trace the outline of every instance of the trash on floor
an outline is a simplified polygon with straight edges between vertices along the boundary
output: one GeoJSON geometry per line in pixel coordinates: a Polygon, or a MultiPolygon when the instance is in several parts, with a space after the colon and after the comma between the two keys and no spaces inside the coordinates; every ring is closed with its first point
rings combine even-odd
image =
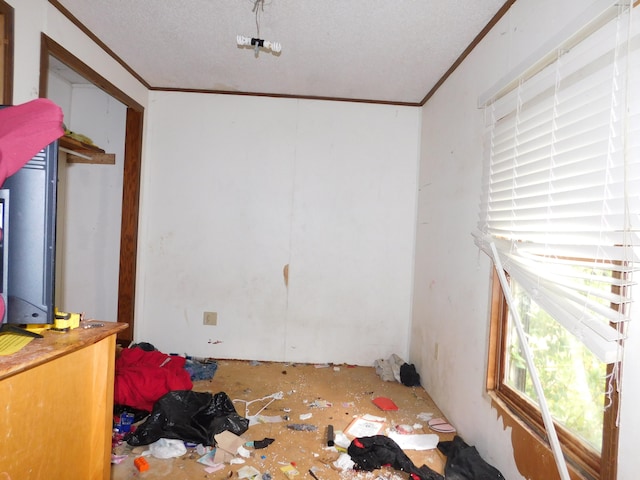
{"type": "Polygon", "coordinates": [[[233,458],[237,456],[239,449],[244,445],[244,440],[240,437],[228,431],[224,431],[214,436],[216,447],[214,457],[214,463],[230,463],[233,458]]]}
{"type": "Polygon", "coordinates": [[[384,411],[393,411],[398,410],[398,406],[391,399],[384,397],[375,397],[372,401],[377,407],[384,411]]]}
{"type": "Polygon", "coordinates": [[[374,416],[375,415],[366,414],[354,418],[344,431],[348,435],[355,437],[360,437],[376,435],[383,431],[386,426],[386,418],[374,416]]]}
{"type": "Polygon", "coordinates": [[[149,454],[156,458],[164,459],[180,457],[187,453],[187,448],[182,440],[163,438],[161,438],[149,445],[149,454]]]}
{"type": "MultiPolygon", "coordinates": [[[[278,405],[265,412],[275,401],[285,399],[282,391],[251,400],[240,398],[231,400],[224,391],[214,394],[186,389],[167,392],[154,403],[150,415],[143,411],[146,418],[135,415],[141,420],[132,425],[131,413],[123,410],[119,416],[114,415],[114,425],[118,430],[114,436],[112,463],[122,462],[128,456],[118,456],[126,448],[115,441],[116,437],[127,442],[128,452],[141,458],[136,467],[154,470],[161,463],[154,459],[142,466],[143,457],[165,460],[181,457],[185,460],[192,459],[199,469],[207,473],[221,472],[219,478],[235,477],[252,480],[270,480],[272,472],[261,473],[270,462],[277,462],[275,478],[293,479],[297,476],[323,480],[334,477],[324,469],[347,471],[370,471],[378,463],[412,474],[412,480],[444,480],[435,470],[444,468],[442,457],[416,457],[425,459],[422,468],[414,465],[404,451],[447,449],[446,444],[441,445],[438,435],[427,433],[420,423],[413,423],[412,417],[422,420],[433,430],[450,425],[442,418],[433,419],[433,413],[416,414],[404,397],[400,398],[398,387],[389,384],[382,388],[368,386],[351,390],[357,403],[348,398],[333,403],[323,398],[331,397],[332,391],[322,390],[323,397],[310,392],[309,399],[287,396],[288,405],[278,405]],[[287,455],[298,453],[312,458],[300,458],[295,462],[283,461],[281,444],[306,445],[297,449],[287,448],[287,455]],[[383,411],[388,411],[389,419],[357,411],[371,406],[371,402],[383,411]],[[289,413],[292,419],[308,420],[314,416],[324,431],[317,433],[319,426],[307,423],[291,423],[289,415],[267,415],[271,413],[289,413]],[[259,451],[277,441],[278,445],[263,455],[259,451]],[[236,410],[236,403],[244,403],[244,416],[236,410]],[[252,426],[257,426],[254,436],[243,435],[252,426]],[[306,444],[315,440],[318,450],[314,451],[306,444]],[[307,461],[315,461],[320,467],[309,465],[307,461]],[[139,446],[148,446],[147,451],[141,451],[139,446]],[[391,397],[398,395],[398,405],[391,397]],[[259,425],[282,423],[286,425],[259,425]],[[313,416],[308,409],[315,409],[313,416]],[[283,433],[292,430],[296,433],[283,433]]],[[[238,383],[236,396],[245,397],[256,391],[262,393],[270,391],[248,383],[238,383]]],[[[290,388],[287,383],[303,388],[307,381],[307,377],[295,378],[289,369],[290,376],[283,378],[282,390],[290,388]]],[[[472,454],[474,450],[466,449],[457,444],[447,450],[453,459],[472,454]]],[[[406,478],[386,471],[378,477],[390,480],[406,478]]],[[[177,365],[183,357],[171,355],[162,368],[175,360],[177,365]]],[[[405,363],[396,355],[394,369],[398,371],[405,363]]],[[[418,398],[419,393],[413,390],[411,398],[418,398]]],[[[295,395],[297,390],[289,390],[287,395],[295,395]]],[[[216,371],[219,364],[211,362],[203,365],[215,365],[216,371]]],[[[153,355],[163,354],[152,349],[153,355]]],[[[264,365],[256,361],[255,366],[264,365]]]]}
{"type": "Polygon", "coordinates": [[[241,479],[253,479],[259,476],[261,472],[254,467],[250,466],[242,466],[238,471],[238,477],[241,479]]]}
{"type": "Polygon", "coordinates": [[[267,447],[275,441],[275,439],[271,438],[265,438],[261,440],[256,440],[248,442],[245,443],[246,446],[252,447],[256,449],[262,449],[267,447]]]}
{"type": "Polygon", "coordinates": [[[396,354],[392,354],[388,359],[379,359],[375,360],[374,365],[377,374],[385,381],[396,381],[401,383],[406,386],[420,386],[420,376],[417,372],[414,364],[409,364],[396,354]]]}
{"type": "Polygon", "coordinates": [[[466,444],[462,438],[456,435],[452,441],[443,441],[438,444],[438,450],[447,457],[445,468],[445,478],[449,478],[495,480],[505,480],[504,476],[494,467],[481,458],[475,447],[466,444]]]}
{"type": "Polygon", "coordinates": [[[152,413],[133,433],[126,437],[126,442],[133,446],[150,444],[161,438],[175,438],[205,445],[213,445],[215,435],[225,431],[229,431],[237,435],[244,433],[249,427],[249,420],[238,415],[232,402],[224,391],[214,394],[207,392],[195,392],[188,390],[168,392],[155,403],[152,413]]]}
{"type": "Polygon", "coordinates": [[[145,458],[143,457],[139,457],[134,460],[134,464],[137,469],[141,472],[145,472],[145,471],[149,470],[149,465],[145,458]]]}
{"type": "Polygon", "coordinates": [[[348,449],[348,453],[354,462],[354,470],[372,471],[380,468],[384,465],[391,465],[394,469],[403,471],[416,476],[422,480],[443,480],[445,478],[425,465],[421,467],[417,467],[398,445],[390,438],[383,435],[375,435],[373,436],[363,437],[354,439],[348,449]]]}
{"type": "Polygon", "coordinates": [[[208,380],[213,378],[218,367],[217,361],[210,358],[199,358],[188,356],[186,356],[185,369],[190,375],[191,381],[208,380]]]}
{"type": "Polygon", "coordinates": [[[388,437],[396,442],[397,445],[404,450],[427,450],[434,449],[437,447],[439,440],[439,436],[435,434],[402,434],[391,431],[388,433],[388,437]]]}
{"type": "Polygon", "coordinates": [[[427,423],[430,429],[436,432],[443,433],[455,433],[456,431],[455,427],[454,427],[443,418],[433,418],[435,419],[430,419],[427,423]]]}
{"type": "Polygon", "coordinates": [[[284,398],[284,395],[282,391],[280,391],[270,395],[260,398],[248,401],[243,399],[234,399],[233,402],[243,402],[245,405],[245,416],[249,421],[250,425],[251,424],[259,423],[260,413],[268,407],[276,400],[280,400],[284,398]],[[261,407],[257,412],[250,416],[249,409],[250,405],[257,402],[264,402],[268,400],[268,402],[261,407]]]}
{"type": "Polygon", "coordinates": [[[309,424],[288,424],[287,427],[288,428],[292,430],[299,431],[315,431],[319,428],[317,426],[309,424]]]}
{"type": "Polygon", "coordinates": [[[155,402],[167,393],[173,390],[191,390],[193,385],[189,374],[184,368],[186,360],[184,357],[167,355],[157,350],[148,351],[138,347],[122,349],[116,359],[115,364],[114,405],[124,405],[149,412],[153,409],[155,402]]]}
{"type": "Polygon", "coordinates": [[[299,474],[299,472],[292,464],[281,467],[281,471],[288,477],[286,478],[292,479],[299,474]]]}

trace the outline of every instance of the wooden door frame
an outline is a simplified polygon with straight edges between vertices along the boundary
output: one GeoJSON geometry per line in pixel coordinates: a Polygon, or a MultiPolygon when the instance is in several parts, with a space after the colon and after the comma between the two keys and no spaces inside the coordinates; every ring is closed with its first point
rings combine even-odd
{"type": "Polygon", "coordinates": [[[48,86],[49,56],[56,58],[100,89],[127,106],[125,138],[123,182],[119,271],[118,302],[117,321],[127,323],[129,327],[118,334],[118,343],[127,345],[133,341],[137,253],[139,207],[144,107],[122,91],[60,45],[43,33],[41,37],[41,47],[39,97],[46,97],[48,86]]]}
{"type": "Polygon", "coordinates": [[[2,88],[0,92],[0,103],[7,105],[13,104],[13,56],[14,52],[13,48],[14,26],[14,9],[9,4],[2,0],[0,0],[0,13],[2,17],[2,35],[0,48],[2,49],[2,88]]]}

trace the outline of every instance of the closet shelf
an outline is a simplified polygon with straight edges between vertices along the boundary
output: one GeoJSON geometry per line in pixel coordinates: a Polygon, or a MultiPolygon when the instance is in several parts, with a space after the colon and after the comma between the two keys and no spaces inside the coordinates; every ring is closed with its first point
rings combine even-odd
{"type": "Polygon", "coordinates": [[[86,144],[66,135],[59,138],[59,147],[63,148],[68,154],[67,159],[67,163],[78,163],[93,164],[114,165],[115,163],[115,154],[105,153],[105,151],[99,148],[94,145],[86,144]]]}

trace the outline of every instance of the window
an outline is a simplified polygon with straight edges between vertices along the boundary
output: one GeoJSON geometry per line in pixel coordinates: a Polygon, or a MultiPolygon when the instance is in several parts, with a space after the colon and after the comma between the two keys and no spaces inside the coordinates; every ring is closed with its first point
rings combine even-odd
{"type": "Polygon", "coordinates": [[[0,39],[2,39],[2,44],[0,47],[0,103],[7,104],[12,104],[13,59],[13,8],[2,0],[0,0],[0,39]]]}
{"type": "MultiPolygon", "coordinates": [[[[529,297],[521,286],[510,278],[510,284],[514,302],[528,336],[538,374],[564,451],[570,462],[588,477],[603,479],[614,479],[617,438],[616,416],[618,407],[617,378],[613,376],[613,368],[602,362],[589,350],[529,297]]],[[[537,398],[509,312],[509,308],[496,275],[494,293],[496,307],[493,312],[494,335],[491,341],[491,350],[497,353],[489,370],[491,388],[497,396],[543,438],[545,429],[537,398]]]]}
{"type": "Polygon", "coordinates": [[[485,107],[486,128],[483,191],[478,228],[474,233],[476,244],[491,257],[496,268],[493,308],[490,387],[519,416],[550,443],[562,479],[569,479],[565,459],[573,463],[588,477],[602,479],[615,478],[617,381],[632,296],[632,277],[640,262],[640,89],[631,87],[640,84],[640,21],[629,1],[617,2],[602,0],[593,3],[567,31],[566,38],[545,47],[544,54],[479,103],[485,107]]]}

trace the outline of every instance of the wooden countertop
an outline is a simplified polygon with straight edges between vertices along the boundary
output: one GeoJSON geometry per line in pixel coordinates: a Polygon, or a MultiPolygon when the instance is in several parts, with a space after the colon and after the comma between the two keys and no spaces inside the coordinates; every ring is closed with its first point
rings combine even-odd
{"type": "Polygon", "coordinates": [[[103,322],[92,320],[85,320],[80,327],[66,332],[59,332],[48,330],[42,333],[45,338],[36,338],[19,351],[14,354],[0,357],[0,380],[32,368],[36,366],[100,341],[127,328],[129,324],[114,322],[103,322]],[[104,326],[92,328],[83,328],[83,325],[89,325],[101,322],[104,326]]]}

